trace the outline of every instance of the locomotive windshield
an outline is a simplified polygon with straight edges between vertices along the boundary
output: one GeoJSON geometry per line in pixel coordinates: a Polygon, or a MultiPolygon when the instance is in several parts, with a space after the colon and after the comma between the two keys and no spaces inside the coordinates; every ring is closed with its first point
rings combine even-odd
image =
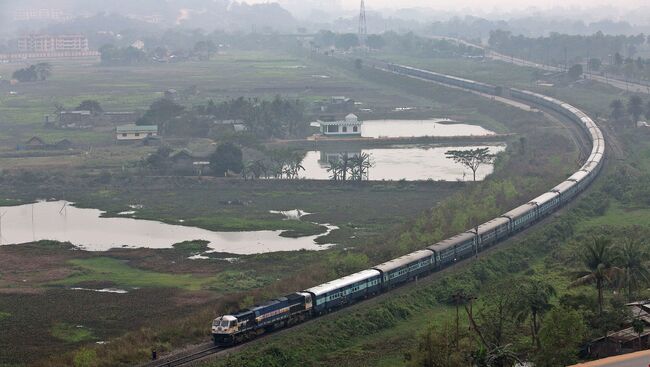
{"type": "Polygon", "coordinates": [[[225,328],[229,327],[230,323],[229,321],[224,320],[220,322],[222,323],[221,324],[220,326],[225,328]]]}

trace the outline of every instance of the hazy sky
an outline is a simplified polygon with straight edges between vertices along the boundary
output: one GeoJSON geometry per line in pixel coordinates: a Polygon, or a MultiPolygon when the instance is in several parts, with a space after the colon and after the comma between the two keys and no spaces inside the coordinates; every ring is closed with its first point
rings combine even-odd
{"type": "MultiPolygon", "coordinates": [[[[393,8],[416,7],[428,7],[437,9],[458,10],[465,8],[487,11],[496,9],[504,11],[533,7],[536,7],[545,9],[555,7],[594,7],[614,5],[616,7],[624,10],[641,6],[648,5],[648,0],[619,0],[614,2],[610,0],[502,0],[366,0],[366,8],[393,8]]],[[[326,4],[339,3],[348,9],[355,9],[359,7],[360,0],[323,0],[322,3],[326,4]]],[[[250,3],[273,2],[277,0],[245,0],[250,3]]],[[[281,0],[279,2],[294,2],[297,0],[281,0]]]]}

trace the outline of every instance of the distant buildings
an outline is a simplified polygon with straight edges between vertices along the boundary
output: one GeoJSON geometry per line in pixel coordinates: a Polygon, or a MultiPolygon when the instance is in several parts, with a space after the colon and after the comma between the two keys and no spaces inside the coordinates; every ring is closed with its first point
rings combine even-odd
{"type": "Polygon", "coordinates": [[[361,137],[361,128],[362,122],[358,120],[357,116],[353,114],[348,114],[344,120],[326,121],[318,121],[320,128],[321,134],[325,136],[333,136],[361,137]]]}
{"type": "Polygon", "coordinates": [[[614,355],[629,353],[634,351],[647,349],[650,344],[650,301],[643,301],[633,302],[626,305],[630,311],[631,319],[627,320],[626,324],[626,328],[620,330],[607,332],[606,335],[593,340],[587,345],[587,351],[590,357],[595,358],[602,358],[614,355]],[[643,327],[639,332],[635,331],[632,320],[636,320],[640,321],[643,327]]]}
{"type": "Polygon", "coordinates": [[[61,111],[59,114],[59,126],[62,127],[72,128],[87,127],[91,126],[93,123],[93,117],[90,111],[84,110],[77,110],[73,111],[61,111]]]}
{"type": "Polygon", "coordinates": [[[19,52],[35,52],[39,53],[46,52],[77,51],[89,51],[88,39],[82,35],[59,35],[37,34],[22,35],[18,40],[17,45],[19,52]]]}
{"type": "MultiPolygon", "coordinates": [[[[90,128],[94,126],[111,125],[120,125],[135,124],[139,117],[139,114],[135,112],[105,112],[93,114],[91,111],[85,110],[72,110],[68,111],[61,111],[58,115],[58,121],[55,126],[61,128],[90,128]]],[[[45,120],[46,125],[51,126],[48,115],[45,120]]]]}
{"type": "Polygon", "coordinates": [[[48,20],[54,20],[61,21],[66,20],[70,18],[70,16],[65,14],[65,13],[62,9],[52,8],[23,8],[21,9],[16,9],[13,13],[13,20],[16,21],[48,20]]]}
{"type": "Polygon", "coordinates": [[[130,124],[126,125],[116,126],[116,139],[119,141],[134,141],[141,140],[158,136],[158,127],[155,125],[141,125],[130,124]]]}
{"type": "Polygon", "coordinates": [[[33,136],[28,140],[23,143],[17,145],[17,150],[68,150],[73,148],[72,142],[67,139],[63,139],[52,144],[47,144],[44,140],[37,136],[33,136]]]}

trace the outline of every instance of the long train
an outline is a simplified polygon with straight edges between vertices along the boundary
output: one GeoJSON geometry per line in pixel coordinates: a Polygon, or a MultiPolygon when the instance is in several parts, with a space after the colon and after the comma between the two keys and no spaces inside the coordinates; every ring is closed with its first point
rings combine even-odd
{"type": "MultiPolygon", "coordinates": [[[[451,265],[461,259],[469,257],[526,228],[557,210],[571,200],[592,182],[603,166],[605,150],[605,144],[601,130],[586,114],[571,105],[550,97],[524,90],[509,89],[509,98],[550,109],[565,116],[580,126],[592,140],[592,151],[585,164],[573,175],[549,191],[514,209],[477,227],[422,249],[359,272],[234,313],[216,318],[212,324],[213,341],[217,345],[227,346],[247,341],[271,330],[291,326],[313,317],[328,313],[355,302],[389,290],[404,283],[451,265]]],[[[385,69],[390,72],[433,81],[491,95],[502,95],[504,90],[500,87],[396,64],[386,64],[385,69]]]]}

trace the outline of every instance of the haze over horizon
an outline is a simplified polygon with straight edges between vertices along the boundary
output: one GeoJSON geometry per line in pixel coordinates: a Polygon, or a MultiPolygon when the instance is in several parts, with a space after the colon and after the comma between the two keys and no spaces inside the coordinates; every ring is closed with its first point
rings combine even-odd
{"type": "MultiPolygon", "coordinates": [[[[439,1],[427,0],[401,0],[397,2],[392,0],[365,0],[366,7],[370,9],[397,9],[418,7],[450,11],[461,11],[466,8],[469,9],[485,11],[502,10],[506,10],[510,11],[531,8],[545,9],[574,7],[586,9],[601,7],[614,7],[611,1],[607,0],[592,0],[586,6],[584,0],[547,0],[543,2],[536,0],[446,0],[439,1]]],[[[325,6],[340,6],[347,10],[358,9],[360,0],[324,0],[322,1],[311,1],[311,3],[321,3],[325,6]]],[[[616,3],[616,7],[622,8],[639,7],[648,5],[647,0],[622,0],[616,3]]],[[[239,2],[256,3],[278,2],[281,4],[294,4],[304,2],[297,0],[246,0],[239,2]]]]}

